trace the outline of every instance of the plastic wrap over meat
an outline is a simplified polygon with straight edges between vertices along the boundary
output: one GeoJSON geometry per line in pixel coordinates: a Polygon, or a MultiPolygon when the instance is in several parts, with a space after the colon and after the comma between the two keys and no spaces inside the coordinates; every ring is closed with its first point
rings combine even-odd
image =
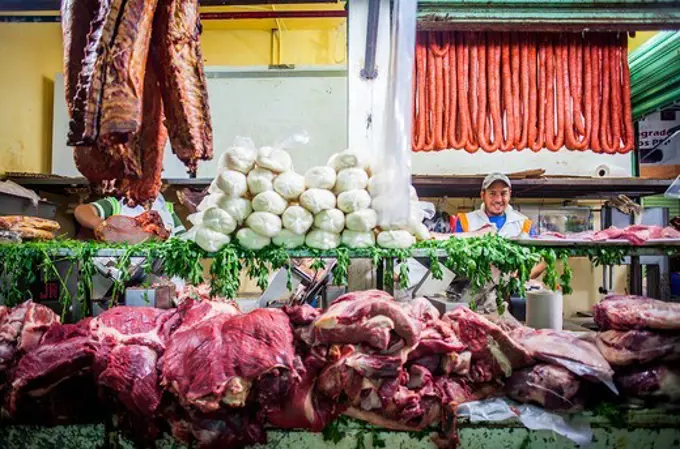
{"type": "Polygon", "coordinates": [[[670,303],[640,296],[624,295],[609,295],[593,307],[595,321],[601,330],[616,329],[621,330],[640,329],[676,331],[680,329],[680,303],[670,303]]]}
{"type": "Polygon", "coordinates": [[[642,330],[619,331],[611,330],[597,334],[597,347],[610,364],[618,366],[626,366],[661,361],[672,361],[680,359],[680,335],[669,333],[661,333],[642,330]]]}
{"type": "Polygon", "coordinates": [[[648,401],[680,403],[680,367],[671,365],[662,365],[656,365],[638,366],[629,370],[624,371],[617,373],[615,379],[618,386],[625,395],[648,401]]]}
{"type": "Polygon", "coordinates": [[[510,398],[523,403],[533,403],[541,406],[548,410],[571,412],[575,412],[583,409],[584,399],[581,388],[581,382],[578,377],[566,369],[559,366],[546,364],[539,364],[532,367],[517,371],[506,381],[505,391],[510,398]]]}

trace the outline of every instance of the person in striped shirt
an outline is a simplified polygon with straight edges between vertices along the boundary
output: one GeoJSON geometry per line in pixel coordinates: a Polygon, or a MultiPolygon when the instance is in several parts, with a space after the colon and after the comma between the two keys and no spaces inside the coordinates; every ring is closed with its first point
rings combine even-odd
{"type": "MultiPolygon", "coordinates": [[[[126,204],[124,198],[107,197],[87,204],[82,204],[76,207],[74,214],[76,219],[81,226],[88,229],[94,230],[106,219],[114,215],[123,215],[132,217],[136,217],[146,210],[141,206],[131,207],[126,204]]],[[[161,193],[156,199],[152,205],[151,210],[157,211],[161,217],[166,228],[174,236],[184,233],[186,230],[180,219],[175,212],[173,204],[166,201],[161,193]]]]}

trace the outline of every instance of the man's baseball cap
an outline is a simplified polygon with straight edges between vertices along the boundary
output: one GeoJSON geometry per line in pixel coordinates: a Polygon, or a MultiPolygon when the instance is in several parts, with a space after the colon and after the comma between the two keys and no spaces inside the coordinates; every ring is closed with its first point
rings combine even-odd
{"type": "Polygon", "coordinates": [[[497,172],[496,173],[492,173],[486,176],[482,184],[482,190],[486,190],[494,183],[498,181],[502,182],[511,188],[511,183],[509,178],[505,175],[501,173],[497,172]]]}

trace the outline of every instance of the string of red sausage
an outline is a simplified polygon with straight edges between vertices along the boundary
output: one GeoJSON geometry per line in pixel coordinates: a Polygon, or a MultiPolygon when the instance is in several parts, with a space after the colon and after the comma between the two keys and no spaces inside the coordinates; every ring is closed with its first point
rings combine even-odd
{"type": "Polygon", "coordinates": [[[415,57],[413,104],[413,133],[412,146],[414,151],[435,151],[447,149],[463,149],[470,153],[521,150],[525,149],[558,151],[563,148],[575,151],[591,151],[611,154],[628,152],[635,148],[630,96],[630,76],[627,58],[627,35],[611,33],[585,33],[418,32],[415,57]]]}

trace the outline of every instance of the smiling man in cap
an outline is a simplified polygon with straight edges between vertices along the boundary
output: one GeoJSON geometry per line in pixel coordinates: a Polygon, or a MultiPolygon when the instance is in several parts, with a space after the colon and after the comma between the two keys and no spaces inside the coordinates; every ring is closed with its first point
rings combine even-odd
{"type": "Polygon", "coordinates": [[[459,233],[479,231],[490,226],[495,228],[496,232],[501,236],[509,238],[518,237],[526,234],[534,236],[535,232],[531,220],[522,214],[514,210],[510,204],[512,188],[510,179],[502,173],[491,173],[483,180],[481,192],[482,205],[479,209],[469,213],[459,214],[455,232],[459,233]]]}

